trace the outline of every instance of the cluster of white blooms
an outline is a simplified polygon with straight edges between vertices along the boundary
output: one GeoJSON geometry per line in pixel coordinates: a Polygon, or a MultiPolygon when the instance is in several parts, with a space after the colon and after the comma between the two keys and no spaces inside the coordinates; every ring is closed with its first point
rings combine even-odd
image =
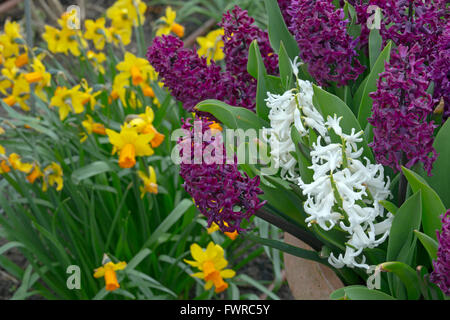
{"type": "Polygon", "coordinates": [[[298,78],[300,63],[295,59],[291,64],[296,80],[296,88],[279,95],[268,93],[267,105],[270,110],[269,117],[271,127],[263,130],[263,139],[271,146],[271,156],[277,167],[281,168],[281,178],[298,183],[307,199],[303,206],[308,216],[306,220],[309,226],[316,224],[324,230],[338,229],[348,233],[348,240],[345,244],[345,253],[336,256],[331,252],[328,262],[337,268],[350,267],[369,268],[362,253],[365,248],[373,248],[385,241],[389,233],[393,217],[391,213],[384,214],[384,210],[379,201],[387,199],[390,195],[389,186],[389,179],[385,180],[383,165],[371,164],[369,159],[360,160],[363,154],[363,148],[358,148],[358,143],[362,142],[363,131],[357,132],[353,128],[350,134],[344,133],[340,125],[341,118],[328,116],[327,122],[313,104],[313,88],[311,83],[298,78]],[[313,170],[313,182],[305,184],[300,176],[297,160],[292,154],[296,149],[291,137],[292,126],[296,129],[301,136],[311,140],[310,128],[316,132],[318,140],[313,142],[310,154],[312,164],[309,168],[313,170]],[[340,143],[331,143],[332,130],[334,136],[340,143]]]}
{"type": "Polygon", "coordinates": [[[273,94],[269,92],[266,100],[267,106],[270,110],[269,117],[271,127],[263,129],[263,139],[270,144],[271,150],[271,156],[277,168],[281,168],[281,177],[287,180],[296,181],[299,175],[298,172],[297,160],[292,156],[291,152],[295,152],[295,146],[291,138],[291,128],[294,125],[300,135],[305,137],[309,132],[309,128],[315,129],[319,134],[329,141],[323,118],[314,106],[312,101],[313,93],[313,88],[311,82],[298,79],[298,65],[295,59],[292,65],[297,82],[297,88],[288,91],[281,95],[273,94]]]}
{"type": "Polygon", "coordinates": [[[329,230],[336,226],[349,234],[349,239],[346,244],[345,254],[337,257],[331,254],[328,261],[336,268],[349,267],[369,268],[362,253],[364,248],[373,248],[384,242],[388,235],[393,217],[391,213],[384,214],[384,209],[378,202],[386,199],[390,196],[389,185],[389,179],[385,180],[383,166],[378,164],[371,164],[369,159],[365,158],[366,164],[359,160],[363,152],[362,148],[358,149],[357,144],[362,141],[362,131],[355,133],[354,128],[350,135],[343,133],[339,123],[341,118],[328,116],[325,126],[328,130],[333,130],[335,134],[341,138],[341,143],[329,143],[322,146],[320,135],[314,144],[311,152],[313,176],[313,182],[309,184],[304,183],[300,177],[298,180],[299,184],[307,198],[304,207],[305,211],[309,216],[306,221],[310,227],[311,223],[316,223],[325,230],[329,230]],[[358,256],[360,261],[355,260],[358,256]]]}

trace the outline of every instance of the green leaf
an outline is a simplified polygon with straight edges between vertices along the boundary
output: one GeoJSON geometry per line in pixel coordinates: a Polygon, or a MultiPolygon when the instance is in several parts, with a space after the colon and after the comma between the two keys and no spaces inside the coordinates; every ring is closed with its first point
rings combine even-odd
{"type": "MultiPolygon", "coordinates": [[[[379,74],[385,71],[385,61],[389,62],[392,43],[390,41],[380,54],[367,78],[367,82],[363,83],[364,86],[358,110],[358,120],[361,127],[365,128],[367,124],[372,111],[373,100],[369,96],[370,93],[377,90],[377,82],[379,78],[379,74]]],[[[356,96],[359,96],[357,91],[356,96]]]]}
{"type": "Polygon", "coordinates": [[[438,243],[438,242],[427,235],[417,230],[414,230],[414,232],[417,237],[427,251],[429,255],[431,260],[437,259],[438,243]]]}
{"type": "Polygon", "coordinates": [[[290,245],[280,241],[268,239],[261,238],[252,234],[246,234],[244,237],[250,240],[263,245],[271,247],[292,255],[305,259],[318,262],[323,264],[329,267],[329,265],[325,259],[320,258],[318,253],[314,251],[300,248],[290,245]]]}
{"type": "Polygon", "coordinates": [[[395,215],[397,213],[398,209],[398,207],[393,203],[389,201],[385,200],[378,201],[384,208],[390,212],[395,215]]]}
{"type": "Polygon", "coordinates": [[[276,209],[279,213],[284,215],[298,223],[300,225],[306,227],[306,223],[304,221],[306,218],[306,214],[302,210],[302,205],[292,200],[296,196],[290,197],[291,191],[285,190],[281,193],[279,188],[273,188],[266,185],[261,184],[259,187],[263,190],[264,194],[261,195],[261,198],[268,201],[268,203],[276,209]]]}
{"type": "Polygon", "coordinates": [[[258,60],[262,58],[260,52],[256,50],[257,46],[257,40],[253,40],[250,45],[249,49],[247,65],[247,71],[253,78],[257,79],[258,77],[258,60]]]}
{"type": "Polygon", "coordinates": [[[268,17],[268,27],[269,39],[272,47],[277,54],[279,53],[280,43],[282,42],[286,46],[286,50],[291,60],[292,60],[299,55],[299,49],[297,43],[294,38],[289,31],[282,16],[281,11],[276,0],[265,0],[265,4],[268,17]]]}
{"type": "Polygon", "coordinates": [[[449,175],[450,153],[450,122],[448,119],[443,125],[439,131],[436,137],[433,145],[435,149],[439,155],[434,163],[433,162],[432,176],[425,177],[425,179],[428,183],[437,193],[442,200],[446,208],[450,208],[450,180],[449,175]]]}
{"type": "Polygon", "coordinates": [[[420,296],[420,289],[417,275],[414,269],[413,269],[408,265],[402,262],[393,261],[395,262],[384,262],[381,266],[382,271],[391,272],[395,274],[402,282],[405,286],[407,291],[407,295],[409,300],[418,300],[420,296]]]}
{"type": "Polygon", "coordinates": [[[137,265],[141,263],[152,251],[150,249],[146,248],[144,248],[131,259],[127,264],[125,271],[128,272],[129,272],[135,269],[137,265]]]}
{"type": "MultiPolygon", "coordinates": [[[[419,191],[406,200],[398,210],[393,220],[388,240],[387,255],[386,260],[403,262],[410,265],[412,257],[416,248],[415,243],[416,240],[412,231],[420,229],[422,213],[422,209],[421,192],[419,191]]],[[[398,280],[393,278],[392,275],[388,275],[388,282],[392,294],[399,298],[403,298],[404,294],[404,290],[402,285],[398,280]]]]}
{"type": "Polygon", "coordinates": [[[301,152],[307,148],[302,148],[302,140],[301,136],[295,127],[296,126],[292,126],[291,131],[291,138],[295,145],[297,158],[299,159],[297,164],[299,167],[300,175],[305,183],[311,183],[313,180],[313,176],[314,172],[309,168],[312,165],[309,153],[305,154],[307,152],[301,152]]]}
{"type": "MultiPolygon", "coordinates": [[[[314,93],[314,98],[318,105],[316,106],[321,112],[326,121],[328,115],[332,117],[336,114],[339,117],[343,117],[340,124],[344,132],[348,134],[351,133],[352,128],[355,128],[356,132],[362,131],[361,127],[355,116],[349,107],[338,97],[326,91],[315,85],[313,85],[314,93]]],[[[362,144],[364,150],[363,155],[367,157],[373,163],[375,162],[374,157],[370,149],[367,144],[364,136],[362,144]]]]}
{"type": "Polygon", "coordinates": [[[96,175],[113,170],[112,166],[110,163],[103,161],[96,161],[85,166],[77,169],[73,172],[71,176],[73,181],[75,185],[78,185],[81,181],[89,178],[96,175]]]}
{"type": "Polygon", "coordinates": [[[229,128],[234,129],[241,129],[245,130],[250,129],[261,129],[263,126],[268,127],[268,123],[261,119],[254,113],[246,108],[238,107],[231,106],[221,101],[217,100],[205,100],[196,105],[195,109],[205,112],[211,113],[215,117],[221,122],[229,128]]]}
{"type": "MultiPolygon", "coordinates": [[[[421,190],[422,200],[422,205],[423,209],[422,218],[423,229],[425,233],[430,237],[437,241],[436,230],[440,230],[442,225],[440,217],[447,210],[437,194],[426,182],[423,178],[416,173],[402,166],[402,170],[410,185],[413,192],[415,193],[421,190]]],[[[444,179],[448,178],[448,176],[443,176],[444,179]]]]}
{"type": "Polygon", "coordinates": [[[282,84],[285,90],[289,90],[291,88],[293,80],[293,73],[290,60],[287,52],[283,43],[282,41],[280,44],[280,48],[278,57],[279,63],[279,71],[282,84]]]}
{"type": "Polygon", "coordinates": [[[393,220],[388,241],[387,258],[388,261],[397,261],[400,251],[405,244],[405,240],[411,235],[413,231],[419,229],[421,220],[422,210],[421,192],[419,191],[405,201],[403,205],[398,210],[393,220]]]}
{"type": "Polygon", "coordinates": [[[347,289],[353,287],[362,287],[359,285],[351,285],[353,286],[348,286],[342,287],[338,289],[331,293],[330,298],[332,300],[346,300],[347,298],[347,296],[345,294],[345,289],[347,289]]]}
{"type": "Polygon", "coordinates": [[[274,300],[280,300],[280,298],[275,294],[257,281],[250,277],[245,274],[241,274],[237,276],[235,280],[239,280],[246,283],[259,290],[274,300]]]}
{"type": "Polygon", "coordinates": [[[13,248],[23,247],[25,246],[21,243],[16,241],[12,241],[10,242],[9,242],[0,247],[0,255],[4,254],[4,253],[13,248]]]}
{"type": "Polygon", "coordinates": [[[373,29],[370,31],[369,38],[369,50],[370,66],[370,70],[373,70],[375,64],[380,54],[382,46],[382,38],[378,29],[373,29]]]}
{"type": "Polygon", "coordinates": [[[161,236],[166,232],[177,222],[178,222],[181,217],[187,210],[193,206],[192,200],[187,199],[183,199],[175,208],[162,222],[153,233],[143,246],[143,248],[147,247],[156,243],[161,236]]]}
{"type": "Polygon", "coordinates": [[[356,23],[357,15],[356,11],[353,5],[346,1],[343,9],[346,15],[346,19],[347,18],[352,22],[350,23],[355,24],[356,23]]]}
{"type": "Polygon", "coordinates": [[[395,300],[395,298],[381,291],[368,289],[367,287],[361,286],[350,286],[344,288],[345,296],[350,300],[395,300]]]}
{"type": "Polygon", "coordinates": [[[264,64],[258,44],[257,40],[253,40],[250,46],[249,51],[249,57],[247,67],[248,72],[255,78],[257,79],[256,107],[256,113],[261,119],[268,120],[269,109],[268,108],[265,101],[267,97],[267,93],[269,90],[269,85],[266,78],[267,76],[267,71],[264,64]]]}

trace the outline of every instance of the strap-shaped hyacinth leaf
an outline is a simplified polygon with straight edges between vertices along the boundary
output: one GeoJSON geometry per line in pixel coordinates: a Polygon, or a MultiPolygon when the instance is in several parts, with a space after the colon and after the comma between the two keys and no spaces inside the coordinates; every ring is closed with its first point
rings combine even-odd
{"type": "Polygon", "coordinates": [[[422,223],[425,234],[437,241],[436,231],[441,229],[441,225],[442,225],[440,217],[447,210],[437,194],[426,182],[423,178],[416,173],[404,167],[401,168],[403,172],[408,181],[411,188],[414,193],[421,191],[422,199],[422,206],[423,210],[422,217],[422,223]]]}
{"type": "Polygon", "coordinates": [[[443,203],[446,208],[450,208],[450,180],[449,176],[450,150],[450,122],[448,119],[443,125],[439,131],[435,139],[433,146],[439,155],[434,163],[433,162],[432,176],[428,176],[424,178],[427,182],[436,192],[439,196],[443,203]]]}

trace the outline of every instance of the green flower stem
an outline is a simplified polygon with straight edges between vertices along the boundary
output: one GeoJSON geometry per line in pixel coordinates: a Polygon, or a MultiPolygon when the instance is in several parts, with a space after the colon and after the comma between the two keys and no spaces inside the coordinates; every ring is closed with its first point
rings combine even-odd
{"type": "Polygon", "coordinates": [[[286,232],[290,233],[290,234],[309,245],[316,251],[320,251],[323,245],[323,243],[306,231],[301,229],[294,225],[289,223],[285,220],[271,213],[263,207],[254,214],[258,217],[272,224],[286,232]]]}

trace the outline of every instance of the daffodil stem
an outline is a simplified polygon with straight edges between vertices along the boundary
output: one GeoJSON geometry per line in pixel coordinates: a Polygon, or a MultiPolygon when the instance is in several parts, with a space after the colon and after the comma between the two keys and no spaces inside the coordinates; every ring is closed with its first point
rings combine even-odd
{"type": "MultiPolygon", "coordinates": [[[[31,0],[25,0],[25,4],[24,7],[25,11],[26,27],[26,39],[28,50],[28,55],[31,62],[33,58],[33,37],[31,15],[31,0]]],[[[34,89],[34,85],[32,85],[30,89],[30,94],[29,98],[31,113],[33,116],[35,113],[35,106],[34,89]]]]}
{"type": "Polygon", "coordinates": [[[272,224],[286,232],[290,233],[292,235],[307,244],[311,247],[316,251],[321,251],[323,244],[319,240],[306,231],[301,229],[294,225],[288,222],[282,218],[271,213],[263,207],[256,211],[255,215],[260,218],[272,224]]]}

